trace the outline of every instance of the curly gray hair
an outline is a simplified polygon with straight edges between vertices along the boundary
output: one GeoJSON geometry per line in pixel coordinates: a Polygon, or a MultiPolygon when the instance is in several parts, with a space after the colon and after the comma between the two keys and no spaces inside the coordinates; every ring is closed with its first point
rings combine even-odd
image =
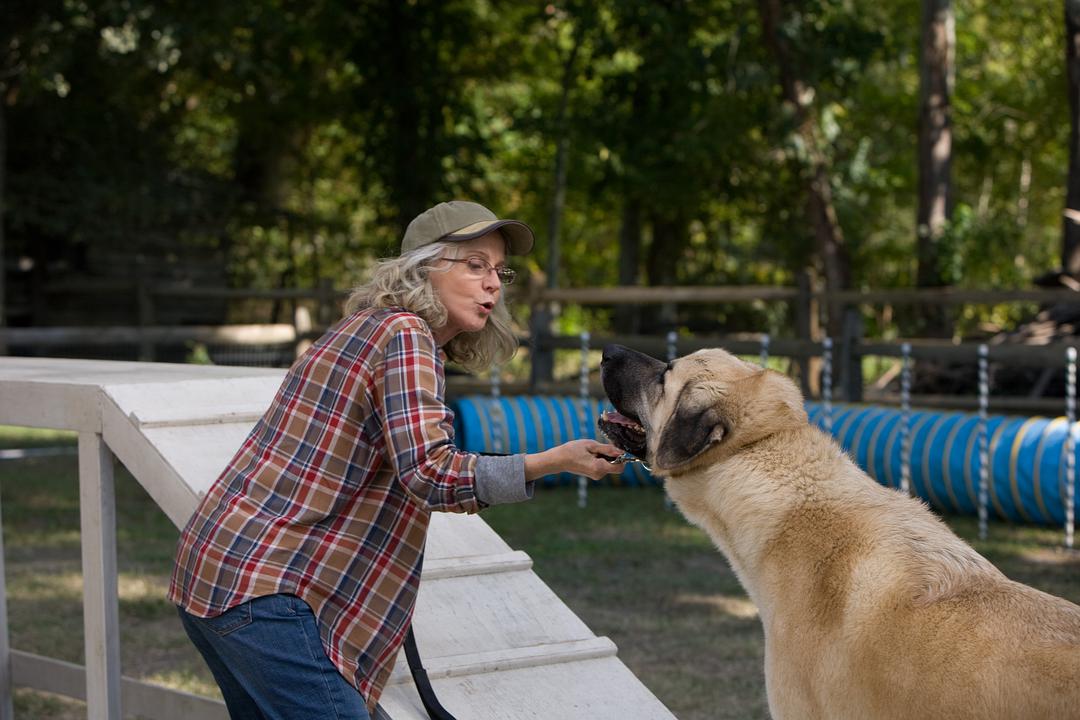
{"type": "MultiPolygon", "coordinates": [[[[436,266],[436,261],[444,257],[456,258],[460,250],[460,242],[437,242],[403,254],[398,257],[380,260],[373,269],[368,282],[354,289],[346,302],[344,309],[346,316],[367,307],[401,307],[420,316],[434,329],[446,325],[448,313],[429,280],[431,272],[449,272],[450,266],[444,269],[436,266]]],[[[504,363],[514,355],[518,346],[504,298],[502,292],[483,330],[472,333],[460,333],[448,342],[443,348],[449,358],[471,372],[484,372],[494,365],[504,363]]]]}

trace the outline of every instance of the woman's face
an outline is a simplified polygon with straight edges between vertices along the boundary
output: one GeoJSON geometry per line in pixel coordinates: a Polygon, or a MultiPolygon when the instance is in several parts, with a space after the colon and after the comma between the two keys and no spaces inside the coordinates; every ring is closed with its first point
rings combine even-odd
{"type": "Polygon", "coordinates": [[[506,243],[502,234],[497,230],[480,237],[459,243],[449,249],[446,256],[436,262],[436,270],[430,273],[430,281],[447,311],[447,321],[443,327],[433,329],[438,345],[443,346],[460,332],[477,332],[484,328],[499,298],[502,286],[494,268],[505,264],[506,252],[506,243]]]}

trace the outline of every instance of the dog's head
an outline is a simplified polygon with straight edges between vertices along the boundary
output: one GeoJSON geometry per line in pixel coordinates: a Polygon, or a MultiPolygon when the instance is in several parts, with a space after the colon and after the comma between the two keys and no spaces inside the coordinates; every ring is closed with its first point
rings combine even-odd
{"type": "Polygon", "coordinates": [[[618,446],[648,461],[657,472],[675,474],[734,453],[747,445],[780,431],[804,425],[807,421],[801,394],[793,382],[784,375],[744,361],[720,349],[703,350],[667,363],[618,345],[608,345],[604,350],[601,368],[604,389],[617,412],[604,415],[599,422],[600,429],[618,446]]]}

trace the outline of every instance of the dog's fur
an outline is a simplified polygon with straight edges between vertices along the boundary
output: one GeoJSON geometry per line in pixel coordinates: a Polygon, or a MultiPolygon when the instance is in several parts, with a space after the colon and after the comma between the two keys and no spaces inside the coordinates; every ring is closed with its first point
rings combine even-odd
{"type": "MultiPolygon", "coordinates": [[[[769,708],[775,720],[1039,719],[1080,718],[1080,606],[1010,580],[947,528],[923,503],[872,481],[829,436],[808,423],[800,391],[786,376],[743,361],[721,350],[701,351],[667,364],[618,346],[607,347],[602,366],[603,386],[618,411],[643,425],[645,457],[682,513],[711,536],[758,607],[765,635],[765,674],[769,708]]],[[[612,441],[634,451],[635,442],[614,431],[612,441]]]]}

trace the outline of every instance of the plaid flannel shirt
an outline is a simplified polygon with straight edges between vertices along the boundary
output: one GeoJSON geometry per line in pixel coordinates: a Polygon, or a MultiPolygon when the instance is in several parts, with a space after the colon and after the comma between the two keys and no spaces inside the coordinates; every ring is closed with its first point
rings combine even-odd
{"type": "MultiPolygon", "coordinates": [[[[336,324],[291,367],[269,408],[202,501],[181,535],[168,598],[194,616],[211,617],[252,598],[275,593],[293,593],[313,608],[328,657],[374,707],[391,672],[413,612],[431,510],[474,512],[483,507],[476,493],[476,455],[457,450],[453,444],[453,415],[443,402],[445,381],[440,351],[425,321],[401,309],[366,309],[336,324]]],[[[523,479],[523,459],[511,474],[523,479]]]]}

